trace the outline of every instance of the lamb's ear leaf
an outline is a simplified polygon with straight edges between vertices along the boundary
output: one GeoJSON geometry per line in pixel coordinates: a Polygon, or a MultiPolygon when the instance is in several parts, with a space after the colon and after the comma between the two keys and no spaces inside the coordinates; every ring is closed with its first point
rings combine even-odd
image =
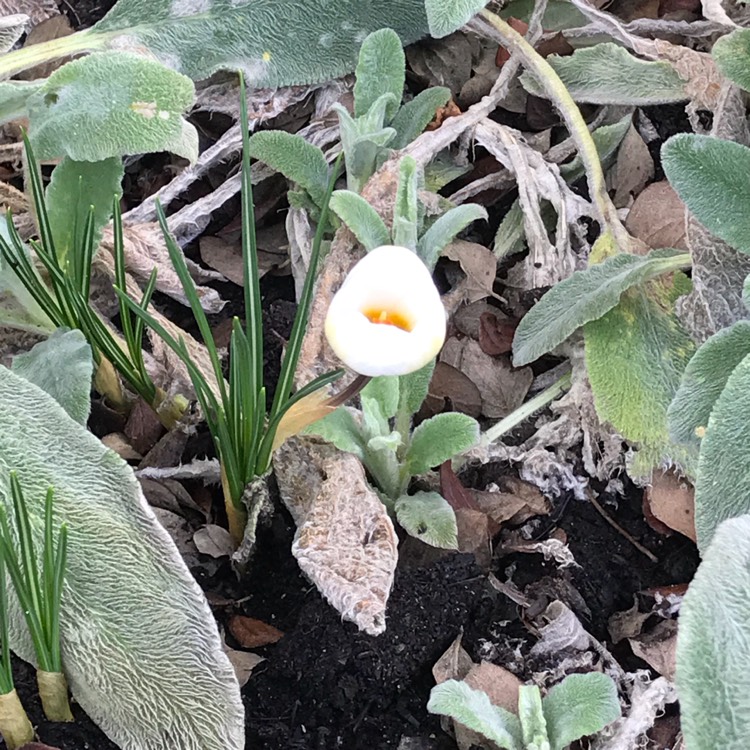
{"type": "Polygon", "coordinates": [[[746,647],[750,636],[750,569],[747,564],[750,554],[750,516],[743,515],[726,521],[718,527],[709,546],[703,549],[703,560],[691,582],[681,606],[677,648],[676,682],[681,708],[681,725],[686,745],[697,750],[712,750],[716,748],[744,748],[747,742],[747,727],[750,723],[750,709],[744,699],[750,667],[750,653],[746,647]]]}
{"type": "Polygon", "coordinates": [[[431,379],[436,365],[436,360],[434,359],[422,368],[413,372],[399,377],[399,409],[404,409],[406,413],[413,414],[418,412],[427,396],[431,379]]]}
{"type": "Polygon", "coordinates": [[[622,715],[616,685],[610,676],[600,673],[593,672],[584,674],[570,674],[560,683],[552,688],[542,701],[542,708],[546,722],[548,737],[552,750],[563,750],[578,739],[598,732],[622,715]]]}
{"type": "Polygon", "coordinates": [[[505,750],[523,750],[524,745],[520,721],[516,715],[500,707],[493,705],[486,693],[469,687],[464,681],[448,680],[432,688],[427,708],[429,712],[449,716],[456,721],[492,741],[505,750]]]}
{"type": "Polygon", "coordinates": [[[662,161],[667,178],[689,210],[709,231],[742,253],[750,253],[750,186],[746,178],[750,165],[750,149],[743,145],[709,136],[685,134],[678,134],[667,141],[661,149],[662,161]]]}
{"type": "Polygon", "coordinates": [[[12,371],[42,389],[55,399],[76,422],[85,426],[90,412],[91,400],[91,386],[93,374],[93,364],[91,348],[81,331],[59,328],[49,338],[38,343],[27,352],[15,356],[12,363],[12,371]]]}
{"type": "Polygon", "coordinates": [[[383,220],[374,208],[361,195],[349,190],[336,190],[330,200],[330,207],[347,226],[368,252],[380,246],[390,244],[390,234],[383,220]]]}
{"type": "Polygon", "coordinates": [[[431,35],[436,38],[445,37],[460,28],[487,5],[487,0],[425,0],[425,6],[431,35]]]}
{"type": "Polygon", "coordinates": [[[304,189],[309,194],[316,206],[322,206],[329,179],[329,172],[326,160],[322,150],[305,140],[302,136],[284,131],[262,131],[251,135],[249,142],[249,155],[267,164],[304,189]]]}
{"type": "Polygon", "coordinates": [[[739,28],[726,35],[719,38],[712,47],[711,53],[721,73],[735,84],[745,90],[750,92],[750,30],[739,28]]]}
{"type": "Polygon", "coordinates": [[[473,447],[479,440],[480,432],[478,423],[470,416],[454,412],[449,412],[436,415],[419,424],[413,432],[410,444],[404,459],[412,475],[420,474],[473,447]]]}
{"type": "Polygon", "coordinates": [[[405,80],[405,57],[400,38],[391,28],[383,28],[368,35],[361,45],[356,72],[356,80],[354,91],[355,116],[359,117],[367,113],[376,100],[384,94],[391,93],[395,98],[388,106],[386,112],[386,122],[390,121],[397,110],[402,98],[405,80]]]}
{"type": "MultiPolygon", "coordinates": [[[[47,393],[4,367],[0,369],[0,498],[11,519],[9,470],[15,468],[30,511],[35,548],[43,549],[44,501],[49,486],[54,487],[55,523],[68,525],[68,552],[60,615],[62,657],[73,698],[118,746],[132,750],[163,750],[165,736],[173,746],[186,750],[209,748],[244,749],[244,713],[235,672],[224,652],[216,622],[202,592],[188,570],[173,541],[149,508],[131,468],[75,420],[47,393]]],[[[10,595],[8,615],[11,648],[23,659],[36,664],[34,647],[16,598],[10,595]]]]}
{"type": "Polygon", "coordinates": [[[365,450],[365,439],[361,427],[348,407],[342,406],[304,429],[303,434],[316,435],[331,443],[340,450],[353,454],[363,461],[365,450]]]}
{"type": "Polygon", "coordinates": [[[679,387],[667,412],[670,436],[676,442],[699,446],[713,409],[734,370],[750,352],[750,320],[740,320],[728,328],[722,329],[704,342],[695,353],[685,368],[679,387]]]}
{"type": "Polygon", "coordinates": [[[477,204],[463,204],[450,209],[435,221],[419,240],[417,247],[417,253],[431,270],[434,268],[440,255],[447,245],[454,240],[458,234],[475,221],[482,219],[487,220],[487,212],[485,208],[477,204]]]}
{"type": "Polygon", "coordinates": [[[750,474],[746,470],[750,447],[750,354],[748,354],[732,372],[714,405],[701,444],[695,488],[695,522],[698,547],[702,552],[706,550],[717,528],[722,521],[750,512],[750,474]]]}
{"type": "Polygon", "coordinates": [[[451,97],[450,89],[443,87],[431,87],[421,92],[413,99],[402,106],[397,113],[390,124],[396,132],[396,136],[389,146],[394,149],[400,149],[404,148],[420,135],[434,118],[438,109],[446,105],[451,97]]]}
{"type": "Polygon", "coordinates": [[[394,508],[398,522],[410,535],[434,547],[446,549],[457,549],[458,545],[456,519],[454,510],[446,500],[437,492],[427,492],[421,491],[411,495],[403,495],[396,502],[394,508]]]}

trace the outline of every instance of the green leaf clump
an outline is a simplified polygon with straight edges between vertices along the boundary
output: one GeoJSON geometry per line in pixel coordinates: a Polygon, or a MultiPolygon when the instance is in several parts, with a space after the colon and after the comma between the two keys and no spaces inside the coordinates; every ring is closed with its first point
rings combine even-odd
{"type": "MultiPolygon", "coordinates": [[[[403,148],[425,129],[438,108],[446,104],[450,98],[450,91],[442,86],[427,89],[401,107],[405,77],[405,59],[398,34],[391,28],[383,28],[368,35],[361,44],[356,72],[353,114],[339,104],[334,107],[339,117],[341,142],[345,157],[348,189],[358,195],[367,181],[393,150],[403,148]]],[[[313,205],[320,207],[319,181],[325,159],[321,150],[308,144],[298,135],[277,136],[267,132],[254,134],[250,141],[251,155],[275,168],[305,191],[313,205]],[[312,163],[316,167],[312,176],[309,167],[312,163]],[[282,137],[285,148],[278,148],[282,137]],[[314,149],[319,153],[313,157],[310,149],[314,149]]],[[[289,195],[298,204],[304,205],[304,200],[296,191],[289,195]]]]}
{"type": "Polygon", "coordinates": [[[479,439],[479,426],[475,420],[463,414],[446,413],[433,416],[412,429],[412,418],[424,401],[434,366],[433,362],[420,370],[406,375],[373,378],[361,391],[361,410],[341,407],[308,427],[307,433],[319,435],[341,450],[355,454],[369,471],[384,501],[406,532],[433,546],[454,549],[457,545],[457,529],[454,511],[445,499],[436,492],[407,493],[413,476],[425,472],[476,445],[479,439]]]}
{"type": "Polygon", "coordinates": [[[448,716],[492,741],[505,750],[525,750],[547,747],[551,750],[563,750],[582,737],[595,734],[620,717],[621,711],[615,683],[607,674],[593,673],[568,675],[543,698],[538,687],[532,684],[519,687],[518,715],[491,703],[485,692],[471,688],[463,681],[449,680],[438,685],[432,689],[427,708],[430,712],[448,716]]]}

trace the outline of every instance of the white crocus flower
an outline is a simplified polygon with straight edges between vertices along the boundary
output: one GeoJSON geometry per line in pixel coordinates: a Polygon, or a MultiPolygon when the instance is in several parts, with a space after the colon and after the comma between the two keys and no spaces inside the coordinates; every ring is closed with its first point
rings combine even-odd
{"type": "Polygon", "coordinates": [[[426,266],[415,253],[405,247],[382,246],[372,250],[354,266],[333,298],[328,311],[325,326],[326,336],[335,353],[349,368],[365,376],[402,375],[420,369],[435,357],[444,342],[446,331],[446,315],[439,293],[426,266]]]}

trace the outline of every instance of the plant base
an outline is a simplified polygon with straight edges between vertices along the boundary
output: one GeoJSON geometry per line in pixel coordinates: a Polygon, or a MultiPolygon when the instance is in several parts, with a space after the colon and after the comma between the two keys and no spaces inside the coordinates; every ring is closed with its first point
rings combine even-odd
{"type": "Polygon", "coordinates": [[[14,750],[32,741],[34,737],[33,728],[15,690],[8,693],[0,695],[0,732],[9,750],[14,750]]]}
{"type": "Polygon", "coordinates": [[[48,672],[41,670],[37,670],[37,683],[44,713],[48,720],[60,722],[74,722],[68,699],[68,688],[66,678],[62,672],[48,672]]]}

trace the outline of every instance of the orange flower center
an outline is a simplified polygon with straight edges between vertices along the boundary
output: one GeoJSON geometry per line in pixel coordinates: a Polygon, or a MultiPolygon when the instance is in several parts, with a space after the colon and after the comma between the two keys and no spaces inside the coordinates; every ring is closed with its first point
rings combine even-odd
{"type": "Polygon", "coordinates": [[[370,322],[375,324],[390,325],[410,333],[413,329],[413,322],[406,316],[398,311],[377,308],[362,311],[363,313],[370,322]]]}

